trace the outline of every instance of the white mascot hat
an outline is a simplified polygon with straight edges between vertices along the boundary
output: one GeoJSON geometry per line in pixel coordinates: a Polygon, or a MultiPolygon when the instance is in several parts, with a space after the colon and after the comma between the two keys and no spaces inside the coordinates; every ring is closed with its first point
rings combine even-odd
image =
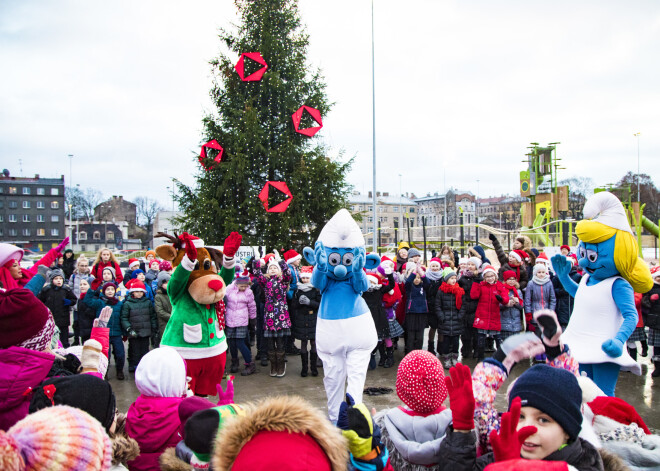
{"type": "Polygon", "coordinates": [[[323,228],[318,238],[326,247],[346,248],[357,247],[361,247],[365,245],[365,240],[358,225],[352,217],[348,210],[342,208],[329,220],[323,228]]]}
{"type": "Polygon", "coordinates": [[[613,194],[607,191],[594,194],[586,200],[583,210],[583,214],[584,218],[592,220],[613,228],[628,232],[633,235],[630,225],[623,206],[619,199],[613,194]]]}

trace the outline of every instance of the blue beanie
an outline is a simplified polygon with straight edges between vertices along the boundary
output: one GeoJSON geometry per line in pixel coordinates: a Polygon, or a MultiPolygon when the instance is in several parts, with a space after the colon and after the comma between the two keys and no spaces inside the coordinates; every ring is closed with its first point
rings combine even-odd
{"type": "Polygon", "coordinates": [[[133,270],[133,272],[131,274],[131,279],[136,279],[138,274],[144,274],[144,271],[140,269],[135,269],[137,270],[133,270]]]}
{"type": "Polygon", "coordinates": [[[582,401],[582,392],[576,377],[567,370],[556,368],[543,364],[539,364],[532,367],[522,374],[515,382],[510,392],[509,401],[509,409],[512,401],[515,397],[520,397],[522,407],[529,406],[538,409],[549,416],[559,424],[572,441],[576,439],[581,429],[582,419],[581,407],[582,401]]]}

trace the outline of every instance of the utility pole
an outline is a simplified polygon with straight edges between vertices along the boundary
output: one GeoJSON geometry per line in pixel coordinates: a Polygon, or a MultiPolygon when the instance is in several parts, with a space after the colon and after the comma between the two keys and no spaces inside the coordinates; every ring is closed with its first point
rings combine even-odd
{"type": "Polygon", "coordinates": [[[641,203],[641,197],[640,199],[641,194],[640,187],[640,155],[639,140],[640,132],[634,134],[637,138],[637,152],[638,162],[637,183],[638,191],[637,198],[638,196],[637,201],[641,203]]]}
{"type": "Polygon", "coordinates": [[[374,34],[374,2],[372,0],[371,5],[371,15],[372,51],[372,130],[373,152],[372,159],[373,157],[373,203],[373,251],[377,252],[376,244],[376,240],[378,220],[377,208],[376,183],[376,135],[375,112],[375,57],[374,34]]]}

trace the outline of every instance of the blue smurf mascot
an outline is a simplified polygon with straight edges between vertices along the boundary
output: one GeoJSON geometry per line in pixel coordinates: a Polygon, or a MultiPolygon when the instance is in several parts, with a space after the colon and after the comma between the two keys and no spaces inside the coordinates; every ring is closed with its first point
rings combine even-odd
{"type": "Polygon", "coordinates": [[[580,370],[584,372],[609,396],[613,396],[620,369],[641,375],[641,368],[629,355],[625,346],[638,321],[633,292],[646,293],[653,285],[648,268],[638,256],[638,247],[623,206],[616,196],[608,192],[601,192],[589,197],[583,209],[584,219],[577,224],[575,231],[580,241],[578,245],[578,262],[585,272],[578,286],[569,276],[571,264],[561,253],[552,257],[552,265],[566,291],[575,298],[574,308],[568,326],[562,336],[562,341],[569,346],[572,354],[580,364],[580,370]]]}
{"type": "Polygon", "coordinates": [[[327,397],[329,419],[336,423],[340,406],[345,397],[344,390],[347,381],[346,392],[352,396],[358,405],[361,401],[371,352],[377,345],[377,333],[368,306],[360,295],[369,288],[364,268],[373,269],[380,263],[379,257],[365,252],[365,241],[358,225],[346,209],[340,209],[323,228],[313,250],[307,246],[303,252],[308,263],[315,266],[312,277],[312,284],[323,294],[318,313],[316,332],[316,344],[317,352],[323,363],[324,381],[327,397]]]}

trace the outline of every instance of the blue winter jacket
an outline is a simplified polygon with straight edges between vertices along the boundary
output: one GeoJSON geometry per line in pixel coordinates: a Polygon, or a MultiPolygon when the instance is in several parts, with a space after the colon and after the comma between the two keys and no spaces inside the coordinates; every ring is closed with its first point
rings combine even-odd
{"type": "Polygon", "coordinates": [[[109,333],[110,336],[122,336],[124,333],[121,328],[121,323],[120,319],[123,302],[119,300],[116,304],[112,305],[107,302],[107,298],[103,297],[102,299],[100,296],[99,289],[95,290],[96,291],[89,290],[87,294],[83,299],[83,303],[95,309],[96,309],[96,318],[98,318],[102,309],[107,305],[113,308],[111,317],[108,323],[109,333]]]}
{"type": "Polygon", "coordinates": [[[424,313],[429,312],[426,296],[426,290],[429,289],[430,282],[426,277],[422,277],[422,283],[416,286],[413,282],[416,276],[416,273],[411,273],[405,282],[406,298],[406,313],[424,313]]]}
{"type": "Polygon", "coordinates": [[[524,304],[525,312],[533,314],[535,312],[542,309],[549,309],[554,311],[556,308],[556,297],[552,282],[550,280],[542,285],[537,284],[533,280],[529,282],[525,291],[525,300],[524,304]]]}
{"type": "MultiPolygon", "coordinates": [[[[517,304],[511,307],[500,305],[500,313],[501,331],[514,332],[519,332],[523,330],[522,317],[523,305],[517,304]]],[[[524,299],[521,290],[516,288],[515,291],[516,295],[522,302],[524,299]]],[[[514,290],[509,290],[510,299],[512,298],[514,290]]]]}

